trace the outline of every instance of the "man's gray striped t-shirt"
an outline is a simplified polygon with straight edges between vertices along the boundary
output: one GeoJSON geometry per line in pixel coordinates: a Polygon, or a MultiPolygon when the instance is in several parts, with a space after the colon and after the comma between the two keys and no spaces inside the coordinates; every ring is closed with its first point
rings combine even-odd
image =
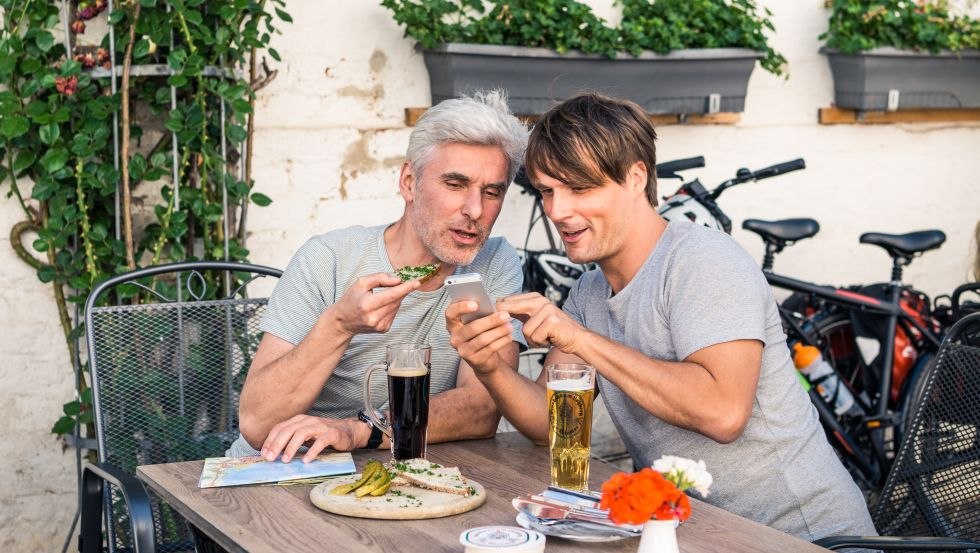
{"type": "MultiPolygon", "coordinates": [[[[313,237],[295,254],[272,294],[260,328],[295,345],[306,337],[324,310],[339,300],[357,278],[379,272],[393,273],[383,236],[386,225],[371,227],[354,226],[313,237]]],[[[362,378],[368,366],[385,360],[385,345],[402,343],[428,343],[432,348],[430,393],[435,394],[455,387],[459,356],[450,343],[444,315],[449,299],[444,287],[433,291],[414,291],[404,299],[389,331],[381,334],[359,334],[354,337],[308,414],[330,418],[352,418],[362,406],[362,378]]],[[[456,274],[474,272],[481,273],[490,296],[494,299],[520,292],[523,278],[520,262],[516,252],[502,237],[489,238],[471,264],[456,268],[456,274]]],[[[386,382],[382,375],[376,373],[372,380],[371,393],[376,405],[387,406],[386,382]]],[[[516,320],[513,339],[523,345],[524,339],[516,320]]]]}

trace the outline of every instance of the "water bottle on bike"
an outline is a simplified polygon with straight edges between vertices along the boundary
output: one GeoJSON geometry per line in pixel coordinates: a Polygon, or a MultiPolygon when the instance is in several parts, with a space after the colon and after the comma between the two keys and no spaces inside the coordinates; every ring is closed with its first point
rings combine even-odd
{"type": "Polygon", "coordinates": [[[833,367],[825,360],[817,347],[806,345],[798,342],[793,344],[793,358],[794,364],[799,371],[804,374],[820,395],[832,406],[837,416],[862,416],[863,412],[860,406],[856,405],[854,397],[845,384],[841,381],[833,367]]]}

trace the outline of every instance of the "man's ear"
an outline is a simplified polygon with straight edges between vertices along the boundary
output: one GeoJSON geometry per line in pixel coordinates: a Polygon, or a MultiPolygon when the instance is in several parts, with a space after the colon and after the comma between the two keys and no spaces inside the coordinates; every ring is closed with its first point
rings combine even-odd
{"type": "Polygon", "coordinates": [[[409,161],[405,161],[401,167],[399,179],[399,191],[405,201],[409,203],[413,201],[417,185],[415,175],[409,161]]]}
{"type": "Polygon", "coordinates": [[[643,161],[637,161],[629,167],[627,174],[627,183],[631,189],[638,191],[640,193],[645,195],[648,176],[648,169],[643,161]]]}

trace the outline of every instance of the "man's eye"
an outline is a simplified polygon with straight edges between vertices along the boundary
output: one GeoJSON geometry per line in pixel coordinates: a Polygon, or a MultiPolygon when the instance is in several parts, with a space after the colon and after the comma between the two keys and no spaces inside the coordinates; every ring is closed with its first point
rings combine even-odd
{"type": "Polygon", "coordinates": [[[485,195],[490,198],[498,198],[503,195],[501,190],[497,188],[488,188],[483,191],[485,195]]]}
{"type": "Polygon", "coordinates": [[[548,188],[539,188],[538,191],[542,196],[550,196],[552,193],[552,189],[548,188]]]}
{"type": "Polygon", "coordinates": [[[462,183],[454,182],[447,182],[445,185],[451,189],[460,189],[465,187],[462,183]]]}

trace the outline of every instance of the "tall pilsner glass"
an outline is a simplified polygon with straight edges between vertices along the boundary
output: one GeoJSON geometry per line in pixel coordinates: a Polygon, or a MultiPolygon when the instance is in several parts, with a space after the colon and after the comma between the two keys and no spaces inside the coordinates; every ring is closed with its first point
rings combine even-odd
{"type": "Polygon", "coordinates": [[[549,439],[551,459],[551,481],[552,485],[574,490],[588,490],[591,430],[595,380],[595,370],[592,366],[581,364],[555,364],[547,366],[547,392],[549,419],[549,439]]]}
{"type": "Polygon", "coordinates": [[[423,344],[397,344],[387,346],[386,362],[371,366],[364,375],[363,397],[366,413],[374,422],[390,439],[393,459],[402,460],[425,457],[426,450],[431,356],[431,347],[423,344]],[[388,424],[376,417],[370,394],[370,381],[372,373],[380,368],[386,371],[388,384],[390,420],[388,424]]]}

